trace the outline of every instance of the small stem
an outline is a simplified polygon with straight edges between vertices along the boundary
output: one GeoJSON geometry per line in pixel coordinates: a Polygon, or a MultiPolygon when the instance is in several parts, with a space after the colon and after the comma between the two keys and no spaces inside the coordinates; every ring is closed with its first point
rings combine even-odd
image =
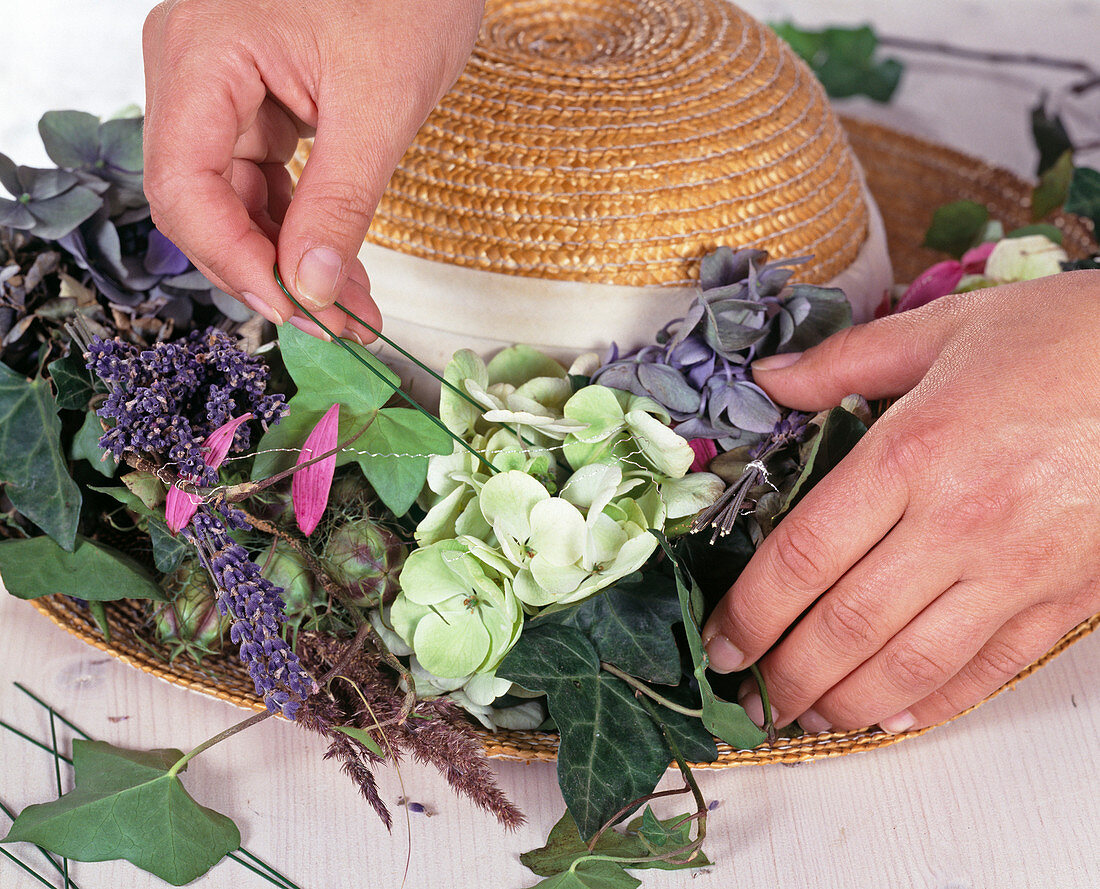
{"type": "Polygon", "coordinates": [[[879,46],[917,52],[923,52],[996,64],[1014,64],[1046,67],[1077,72],[1095,76],[1099,73],[1090,65],[1084,62],[1029,53],[978,50],[937,41],[931,41],[887,35],[878,35],[879,46]]]}
{"type": "Polygon", "coordinates": [[[757,664],[754,663],[749,666],[756,680],[761,699],[764,724],[764,728],[766,732],[770,743],[774,743],[778,737],[776,728],[774,722],[766,684],[763,676],[757,664]]]}
{"type": "Polygon", "coordinates": [[[175,777],[186,765],[192,759],[207,749],[239,732],[244,730],[272,716],[272,711],[266,711],[254,715],[243,721],[231,727],[202,743],[186,754],[171,767],[167,773],[169,777],[175,777]]]}
{"type": "Polygon", "coordinates": [[[676,703],[659,694],[639,680],[608,663],[600,662],[600,668],[625,682],[637,691],[647,696],[665,708],[688,717],[701,718],[703,714],[702,709],[693,709],[676,703]]]}

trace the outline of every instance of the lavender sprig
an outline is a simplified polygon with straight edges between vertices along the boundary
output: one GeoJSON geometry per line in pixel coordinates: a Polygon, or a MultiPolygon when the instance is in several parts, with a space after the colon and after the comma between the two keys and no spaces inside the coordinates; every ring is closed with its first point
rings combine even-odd
{"type": "Polygon", "coordinates": [[[247,551],[229,536],[229,527],[248,528],[248,524],[239,511],[225,506],[225,519],[206,507],[201,507],[183,533],[197,548],[201,559],[214,581],[219,610],[231,618],[230,638],[240,649],[241,660],[247,666],[257,692],[269,709],[293,720],[301,702],[318,689],[316,683],[303,668],[297,656],[280,634],[280,625],[285,619],[282,591],[263,576],[259,567],[249,557],[247,551]]]}

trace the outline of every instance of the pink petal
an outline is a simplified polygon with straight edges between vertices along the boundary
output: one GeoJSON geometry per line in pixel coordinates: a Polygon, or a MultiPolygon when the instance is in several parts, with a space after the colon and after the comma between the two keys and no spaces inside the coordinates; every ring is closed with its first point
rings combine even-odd
{"type": "Polygon", "coordinates": [[[189,523],[201,502],[198,496],[184,491],[174,485],[167,491],[165,520],[168,527],[173,534],[177,533],[189,523]]]}
{"type": "Polygon", "coordinates": [[[965,274],[962,264],[952,259],[932,266],[914,280],[900,300],[895,312],[906,311],[917,308],[952,292],[965,274]]]}
{"type": "Polygon", "coordinates": [[[706,471],[711,461],[717,455],[717,450],[716,443],[710,439],[697,438],[691,439],[688,443],[695,455],[694,459],[690,467],[689,471],[694,472],[701,472],[706,471]]]}
{"type": "Polygon", "coordinates": [[[211,468],[218,468],[226,458],[237,430],[240,425],[253,417],[252,413],[247,413],[233,419],[214,430],[207,438],[204,443],[204,460],[211,468]]]}
{"type": "MultiPolygon", "coordinates": [[[[293,474],[291,490],[297,525],[305,536],[309,536],[318,524],[326,508],[336,464],[336,453],[293,474]]],[[[305,441],[296,464],[307,462],[317,456],[336,448],[339,417],[339,403],[330,408],[317,424],[305,441]]]]}
{"type": "Polygon", "coordinates": [[[998,242],[986,242],[964,253],[961,259],[961,263],[966,274],[984,274],[986,263],[990,254],[996,246],[998,242]]]}

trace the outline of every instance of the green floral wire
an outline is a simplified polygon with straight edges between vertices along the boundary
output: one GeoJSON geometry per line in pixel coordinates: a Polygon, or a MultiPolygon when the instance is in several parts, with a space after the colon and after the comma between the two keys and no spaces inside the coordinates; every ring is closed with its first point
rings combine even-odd
{"type": "MultiPolygon", "coordinates": [[[[36,845],[35,848],[37,848],[51,865],[59,874],[63,874],[63,869],[48,851],[44,847],[36,845]]],[[[16,816],[14,812],[0,801],[0,810],[14,823],[16,816]]],[[[76,882],[70,879],[69,882],[71,889],[80,889],[76,882]]],[[[38,876],[38,874],[32,870],[31,872],[38,876]]],[[[48,883],[46,885],[53,885],[48,883]]]]}
{"type": "MultiPolygon", "coordinates": [[[[273,269],[276,283],[289,300],[310,320],[335,342],[372,373],[393,389],[393,391],[447,434],[452,439],[474,456],[484,467],[494,474],[500,471],[468,443],[449,429],[441,420],[426,409],[359,354],[341,338],[337,336],[291,294],[283,282],[276,263],[273,269]]],[[[399,350],[420,366],[441,381],[440,377],[404,350],[399,350]]],[[[338,304],[335,305],[376,334],[379,333],[338,304]]],[[[467,400],[476,405],[469,397],[459,392],[467,400]]],[[[455,388],[448,382],[449,388],[455,388]]]]}

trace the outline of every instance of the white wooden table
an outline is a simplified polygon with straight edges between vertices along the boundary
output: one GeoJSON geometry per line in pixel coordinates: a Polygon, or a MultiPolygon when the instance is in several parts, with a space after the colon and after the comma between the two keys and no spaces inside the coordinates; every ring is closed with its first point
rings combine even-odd
{"type": "MultiPolygon", "coordinates": [[[[716,865],[696,875],[645,871],[644,886],[939,889],[1094,889],[1100,876],[1100,751],[1100,640],[1089,638],[1012,691],[947,727],[887,749],[794,767],[770,766],[699,773],[704,794],[722,803],[712,814],[706,850],[716,865]]],[[[530,819],[518,832],[503,834],[492,818],[455,799],[440,776],[411,763],[379,774],[384,799],[416,799],[436,814],[399,816],[389,836],[334,763],[322,761],[323,743],[282,721],[269,720],[196,759],[183,778],[197,800],[229,815],[241,826],[245,845],[308,889],[399,887],[412,844],[406,886],[418,889],[473,886],[522,887],[537,881],[518,861],[518,853],[541,844],[563,809],[552,765],[499,763],[499,780],[530,819]]],[[[18,680],[49,700],[95,737],[129,747],[192,746],[244,716],[225,704],[168,686],[77,642],[24,604],[2,595],[0,602],[0,715],[40,738],[49,736],[44,714],[11,685],[18,680]]],[[[0,58],[0,149],[24,163],[45,163],[33,125],[43,110],[75,106],[103,114],[142,98],[138,36],[147,1],[0,0],[8,38],[0,58]]],[[[873,21],[884,32],[1089,59],[1100,31],[1100,5],[1086,0],[943,0],[756,2],[743,5],[766,20],[790,17],[805,25],[873,21]]],[[[1065,77],[1031,69],[993,69],[903,56],[910,63],[904,86],[890,108],[853,101],[845,109],[866,114],[1029,173],[1034,163],[1026,128],[1026,112],[1042,84],[1054,89],[1065,77]]],[[[17,809],[55,794],[51,757],[0,731],[0,800],[17,809]]],[[[144,888],[164,884],[124,863],[74,864],[72,874],[83,889],[144,888]]],[[[192,885],[205,889],[268,884],[228,861],[192,885]]],[[[1095,96],[1066,110],[1072,120],[1100,135],[1100,100],[1095,96]]],[[[0,859],[1,889],[26,889],[40,884],[0,859]]],[[[42,866],[33,850],[18,847],[27,861],[42,866]]]]}

